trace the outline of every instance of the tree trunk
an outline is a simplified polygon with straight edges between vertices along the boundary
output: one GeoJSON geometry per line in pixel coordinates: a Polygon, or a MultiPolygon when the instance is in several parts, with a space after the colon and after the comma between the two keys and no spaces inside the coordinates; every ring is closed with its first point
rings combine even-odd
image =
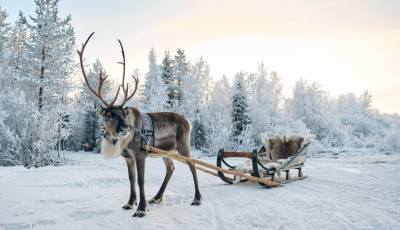
{"type": "Polygon", "coordinates": [[[45,48],[43,45],[42,50],[42,64],[40,74],[40,78],[39,95],[39,111],[41,110],[43,103],[43,85],[42,85],[44,77],[44,73],[45,67],[44,68],[45,52],[45,48]]]}
{"type": "Polygon", "coordinates": [[[96,113],[93,113],[92,129],[92,141],[91,145],[92,151],[93,149],[96,145],[96,121],[97,123],[96,117],[96,113]]]}

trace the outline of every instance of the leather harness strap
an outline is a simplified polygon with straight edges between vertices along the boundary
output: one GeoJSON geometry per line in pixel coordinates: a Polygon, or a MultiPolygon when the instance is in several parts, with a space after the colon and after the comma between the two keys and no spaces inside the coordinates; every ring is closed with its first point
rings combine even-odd
{"type": "Polygon", "coordinates": [[[142,130],[140,130],[133,126],[129,126],[131,130],[133,130],[135,134],[139,135],[141,138],[141,150],[145,150],[144,147],[144,145],[148,145],[154,147],[154,139],[155,141],[154,134],[154,128],[153,123],[151,117],[148,113],[141,113],[142,121],[142,130]]]}

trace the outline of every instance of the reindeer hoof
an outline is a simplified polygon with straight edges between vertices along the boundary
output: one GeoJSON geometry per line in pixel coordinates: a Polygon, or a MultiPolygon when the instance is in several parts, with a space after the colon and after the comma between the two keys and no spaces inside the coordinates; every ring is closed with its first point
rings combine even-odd
{"type": "Polygon", "coordinates": [[[133,216],[134,217],[140,217],[138,218],[146,216],[147,212],[148,211],[140,210],[138,209],[133,216]]]}
{"type": "Polygon", "coordinates": [[[193,205],[197,206],[201,205],[201,199],[195,198],[193,202],[190,204],[193,205]]]}
{"type": "Polygon", "coordinates": [[[136,200],[133,205],[131,205],[128,203],[122,207],[124,210],[134,209],[132,208],[137,205],[137,204],[136,200]]]}
{"type": "Polygon", "coordinates": [[[161,203],[163,199],[161,198],[157,199],[153,198],[147,203],[152,204],[160,204],[161,203]]]}

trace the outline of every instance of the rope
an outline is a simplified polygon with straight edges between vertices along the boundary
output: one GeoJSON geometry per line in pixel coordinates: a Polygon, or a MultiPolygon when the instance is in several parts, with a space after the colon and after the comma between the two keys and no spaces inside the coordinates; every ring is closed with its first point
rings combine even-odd
{"type": "MultiPolygon", "coordinates": [[[[129,128],[133,130],[135,134],[139,135],[145,142],[147,146],[148,144],[149,146],[149,142],[150,142],[148,137],[145,136],[140,130],[133,126],[129,126],[129,128]]],[[[146,154],[148,154],[148,150],[146,148],[146,154]]]]}

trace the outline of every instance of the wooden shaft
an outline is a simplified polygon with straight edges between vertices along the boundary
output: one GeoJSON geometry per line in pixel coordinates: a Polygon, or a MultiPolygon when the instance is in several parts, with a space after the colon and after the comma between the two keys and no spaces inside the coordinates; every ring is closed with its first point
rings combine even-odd
{"type": "MultiPolygon", "coordinates": [[[[214,176],[218,177],[220,176],[216,173],[203,168],[196,165],[195,164],[195,168],[199,170],[214,176]]],[[[175,159],[177,160],[181,162],[181,163],[188,164],[187,161],[180,159],[175,159]]]]}
{"type": "Polygon", "coordinates": [[[227,170],[207,163],[188,157],[179,155],[163,150],[153,147],[146,145],[145,144],[144,149],[155,152],[165,155],[172,157],[170,158],[185,160],[183,161],[188,161],[194,164],[198,164],[203,166],[209,168],[225,173],[234,175],[254,181],[262,183],[273,187],[277,187],[281,186],[281,184],[277,182],[269,181],[259,178],[247,175],[239,172],[227,170]]]}

